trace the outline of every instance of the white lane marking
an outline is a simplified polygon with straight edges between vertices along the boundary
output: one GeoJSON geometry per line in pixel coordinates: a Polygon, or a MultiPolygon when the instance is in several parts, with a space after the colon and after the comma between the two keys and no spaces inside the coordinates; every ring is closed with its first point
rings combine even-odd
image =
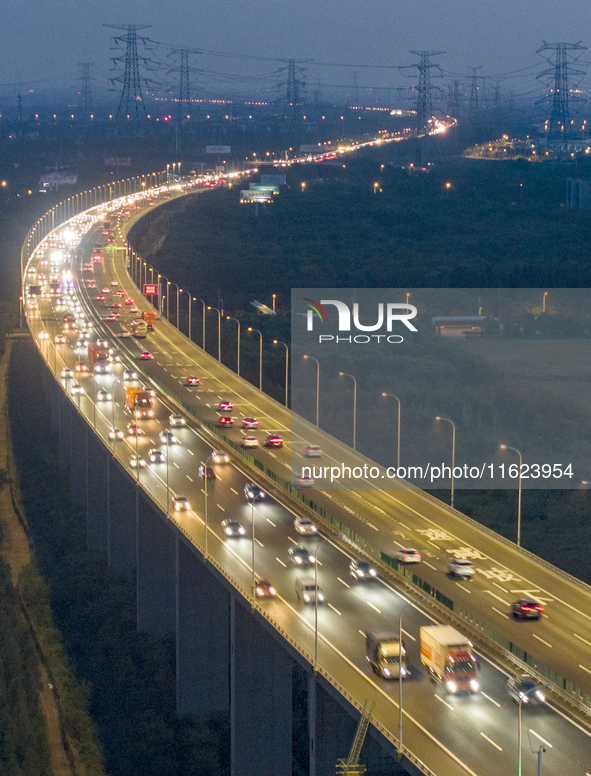
{"type": "Polygon", "coordinates": [[[259,539],[255,537],[255,542],[262,547],[264,547],[264,545],[259,539]]]}
{"type": "Polygon", "coordinates": [[[473,592],[462,586],[462,584],[458,582],[454,583],[461,589],[466,592],[470,594],[473,592]]]}
{"type": "Polygon", "coordinates": [[[428,543],[432,545],[435,549],[440,550],[440,547],[434,543],[432,541],[428,540],[428,543]]]}
{"type": "Polygon", "coordinates": [[[508,591],[496,582],[493,581],[492,584],[502,591],[504,593],[506,593],[508,591]]]}
{"type": "Polygon", "coordinates": [[[285,568],[288,566],[281,560],[277,557],[276,556],[276,560],[285,568]]]}
{"type": "Polygon", "coordinates": [[[379,528],[372,524],[372,523],[366,522],[367,526],[376,531],[379,531],[379,528]]]}
{"type": "Polygon", "coordinates": [[[381,610],[379,609],[373,604],[369,601],[366,601],[367,604],[371,607],[377,612],[381,614],[381,610]]]}
{"type": "Polygon", "coordinates": [[[534,731],[532,728],[527,731],[536,737],[545,744],[548,748],[553,748],[553,745],[551,744],[541,736],[534,731]]]}
{"type": "Polygon", "coordinates": [[[398,521],[400,525],[401,525],[409,531],[412,531],[412,529],[401,521],[398,521]]]}
{"type": "Polygon", "coordinates": [[[511,604],[493,592],[489,590],[488,590],[483,591],[493,597],[507,606],[511,604]]]}
{"type": "Polygon", "coordinates": [[[502,612],[495,607],[493,605],[492,609],[500,615],[508,619],[509,619],[509,617],[506,613],[502,612]]]}
{"type": "Polygon", "coordinates": [[[454,711],[454,708],[439,696],[440,695],[434,694],[434,697],[451,710],[454,711]]]}
{"type": "Polygon", "coordinates": [[[225,508],[223,507],[218,503],[217,505],[216,503],[217,506],[220,510],[225,512],[225,508]]]}
{"type": "Polygon", "coordinates": [[[424,564],[433,570],[437,570],[435,566],[434,566],[428,562],[427,561],[423,561],[424,564]]]}
{"type": "Polygon", "coordinates": [[[295,546],[296,545],[299,543],[290,536],[288,536],[288,540],[292,542],[295,546]]]}
{"type": "Polygon", "coordinates": [[[590,642],[579,635],[577,633],[573,633],[574,636],[588,645],[591,646],[591,642],[590,642]]]}
{"type": "Polygon", "coordinates": [[[501,704],[489,696],[485,693],[481,691],[481,694],[488,700],[492,703],[499,708],[501,707],[501,704]]]}
{"type": "Polygon", "coordinates": [[[191,482],[195,481],[192,479],[194,478],[192,478],[188,475],[186,475],[187,479],[191,482]]]}
{"type": "Polygon", "coordinates": [[[534,638],[535,638],[539,641],[545,644],[547,647],[552,648],[552,645],[540,637],[535,634],[532,634],[534,638]]]}
{"type": "Polygon", "coordinates": [[[341,612],[337,609],[330,603],[328,603],[328,606],[340,616],[341,616],[341,612]]]}
{"type": "Polygon", "coordinates": [[[403,629],[402,628],[402,633],[413,641],[416,641],[416,638],[408,632],[403,629]]]}
{"type": "Polygon", "coordinates": [[[358,631],[362,636],[364,639],[366,636],[365,632],[361,631],[363,630],[358,630],[358,631]]]}
{"type": "Polygon", "coordinates": [[[492,745],[499,751],[502,751],[502,748],[491,739],[482,732],[480,732],[480,735],[492,745]]]}
{"type": "Polygon", "coordinates": [[[189,454],[194,455],[194,452],[189,449],[188,450],[189,454]]]}
{"type": "Polygon", "coordinates": [[[349,589],[350,587],[350,585],[344,581],[344,580],[339,577],[337,577],[338,581],[342,583],[345,587],[349,589]]]}
{"type": "Polygon", "coordinates": [[[234,494],[238,495],[238,493],[232,486],[230,489],[234,494]]]}
{"type": "Polygon", "coordinates": [[[274,527],[276,527],[276,523],[274,523],[271,519],[267,518],[266,517],[267,522],[271,524],[274,527]]]}
{"type": "Polygon", "coordinates": [[[180,468],[178,464],[175,462],[173,462],[173,465],[178,469],[180,468]]]}
{"type": "Polygon", "coordinates": [[[581,664],[579,664],[579,668],[580,668],[590,674],[591,674],[591,670],[587,668],[581,664]]]}

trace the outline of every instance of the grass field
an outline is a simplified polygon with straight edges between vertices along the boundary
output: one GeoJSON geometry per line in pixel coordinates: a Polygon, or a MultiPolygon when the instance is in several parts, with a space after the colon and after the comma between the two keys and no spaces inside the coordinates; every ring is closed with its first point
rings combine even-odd
{"type": "Polygon", "coordinates": [[[490,338],[481,338],[473,340],[462,340],[461,347],[471,354],[483,356],[510,378],[551,392],[569,400],[591,415],[591,340],[542,340],[490,338]]]}

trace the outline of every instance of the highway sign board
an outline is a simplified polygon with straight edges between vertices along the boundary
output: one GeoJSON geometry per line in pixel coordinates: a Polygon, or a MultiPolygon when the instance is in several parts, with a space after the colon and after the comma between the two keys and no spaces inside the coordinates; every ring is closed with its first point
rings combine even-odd
{"type": "Polygon", "coordinates": [[[144,295],[149,296],[158,294],[158,286],[155,284],[145,284],[144,287],[144,295]]]}

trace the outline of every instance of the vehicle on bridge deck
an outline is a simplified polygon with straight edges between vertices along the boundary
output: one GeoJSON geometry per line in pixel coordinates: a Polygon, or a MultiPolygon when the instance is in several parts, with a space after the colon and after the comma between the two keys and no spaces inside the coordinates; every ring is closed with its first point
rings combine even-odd
{"type": "Polygon", "coordinates": [[[421,661],[428,669],[433,680],[443,683],[448,693],[466,692],[473,693],[478,691],[479,687],[477,676],[478,663],[473,653],[473,645],[468,639],[451,626],[445,625],[420,626],[420,645],[421,661]]]}

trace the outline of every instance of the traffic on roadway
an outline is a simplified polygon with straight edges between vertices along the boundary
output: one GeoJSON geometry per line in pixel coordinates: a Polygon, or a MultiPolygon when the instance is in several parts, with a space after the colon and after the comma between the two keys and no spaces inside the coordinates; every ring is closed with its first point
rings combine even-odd
{"type": "MultiPolygon", "coordinates": [[[[298,482],[292,460],[360,461],[359,455],[313,426],[298,423],[298,434],[292,431],[289,411],[234,375],[155,313],[126,273],[124,250],[108,251],[109,241],[149,208],[145,193],[78,216],[43,240],[26,267],[24,300],[28,323],[40,351],[66,393],[104,444],[176,525],[230,575],[238,589],[253,597],[276,628],[293,639],[305,655],[361,704],[366,697],[376,701],[373,721],[394,741],[398,738],[399,674],[403,675],[402,743],[436,774],[472,774],[486,776],[517,767],[518,706],[522,711],[524,773],[534,773],[541,746],[544,774],[591,775],[591,732],[580,715],[576,719],[552,699],[552,685],[517,665],[511,670],[466,641],[455,645],[457,656],[440,674],[433,667],[437,643],[449,651],[452,645],[427,639],[426,627],[440,624],[429,604],[401,594],[393,573],[330,529],[327,523],[257,471],[225,438],[257,458],[270,471],[300,487],[323,509],[453,600],[455,605],[531,652],[587,692],[591,691],[591,620],[588,589],[478,527],[417,490],[317,491],[313,482],[298,482]],[[381,637],[390,647],[385,670],[377,668],[372,656],[381,637]]],[[[164,187],[149,195],[156,201],[185,192],[164,187]]]]}

